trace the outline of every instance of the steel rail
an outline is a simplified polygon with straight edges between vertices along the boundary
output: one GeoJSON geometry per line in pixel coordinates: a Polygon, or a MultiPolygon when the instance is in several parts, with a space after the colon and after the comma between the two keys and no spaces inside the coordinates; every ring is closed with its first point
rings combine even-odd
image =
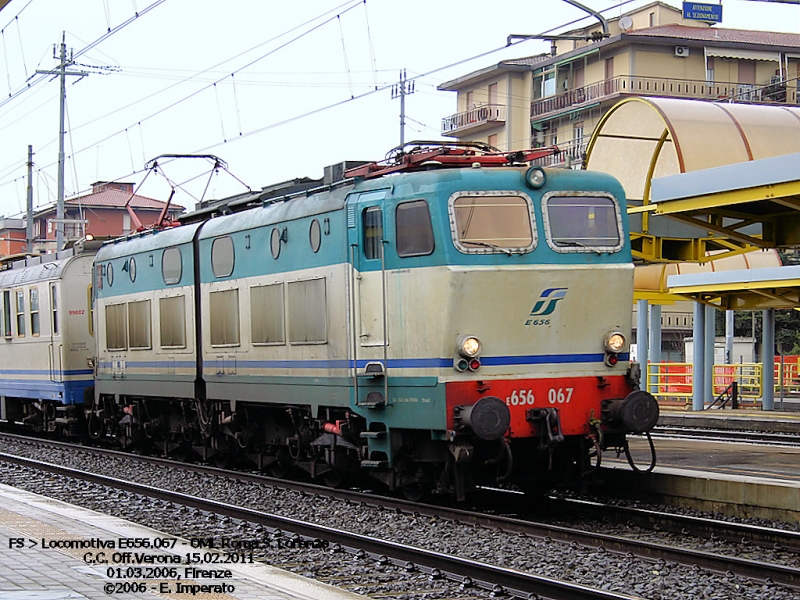
{"type": "Polygon", "coordinates": [[[31,459],[0,453],[0,460],[30,468],[118,489],[209,512],[225,515],[231,518],[260,524],[268,528],[291,531],[305,538],[318,539],[365,551],[378,557],[391,557],[399,565],[424,565],[430,570],[436,570],[458,581],[471,580],[475,585],[507,594],[534,594],[555,600],[637,600],[635,596],[607,591],[545,577],[414,547],[405,544],[384,540],[286,517],[167,490],[31,459]]]}
{"type": "Polygon", "coordinates": [[[800,447],[800,435],[788,433],[764,432],[718,429],[668,426],[658,426],[651,433],[652,437],[679,439],[706,440],[728,442],[767,443],[771,445],[780,445],[790,447],[800,447]]]}
{"type": "MultiPolygon", "coordinates": [[[[758,581],[770,580],[800,590],[800,570],[710,552],[687,549],[567,527],[536,522],[524,519],[493,515],[456,508],[426,504],[349,490],[336,490],[323,486],[267,477],[249,473],[233,472],[213,467],[189,464],[156,457],[147,457],[113,450],[93,448],[46,440],[34,441],[147,462],[170,468],[175,468],[254,483],[272,485],[311,495],[327,496],[345,502],[438,518],[565,543],[576,543],[589,548],[602,548],[607,551],[632,555],[655,561],[674,562],[690,566],[694,565],[719,573],[729,572],[758,581]]],[[[775,529],[745,524],[664,513],[571,500],[567,502],[585,512],[592,512],[601,518],[610,516],[619,522],[621,516],[641,527],[700,537],[719,538],[734,542],[745,540],[755,545],[770,547],[777,545],[790,551],[800,551],[800,532],[775,529]]],[[[506,510],[511,506],[509,500],[524,499],[524,495],[490,490],[485,492],[499,499],[506,510]]],[[[542,511],[552,513],[552,509],[543,506],[542,511]]],[[[27,442],[31,442],[30,438],[20,437],[27,442]]]]}

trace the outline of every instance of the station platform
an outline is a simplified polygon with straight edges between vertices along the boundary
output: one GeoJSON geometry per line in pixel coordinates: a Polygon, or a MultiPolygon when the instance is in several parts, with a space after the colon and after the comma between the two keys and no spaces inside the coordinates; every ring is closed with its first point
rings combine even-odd
{"type": "MultiPolygon", "coordinates": [[[[629,446],[634,463],[642,472],[633,471],[624,456],[607,456],[603,458],[604,478],[610,494],[621,489],[632,495],[645,497],[684,507],[742,517],[753,517],[800,524],[800,447],[775,444],[723,441],[716,439],[688,439],[667,435],[652,437],[657,459],[653,472],[643,471],[650,465],[651,453],[648,441],[642,436],[629,436],[629,446]]],[[[759,411],[712,410],[700,412],[662,413],[659,425],[749,430],[800,432],[800,415],[759,411]]]]}
{"type": "Polygon", "coordinates": [[[713,408],[701,411],[664,409],[662,406],[659,418],[658,425],[664,427],[690,427],[737,430],[773,432],[792,434],[800,434],[800,412],[780,411],[775,410],[771,411],[748,409],[717,409],[713,408]]]}
{"type": "Polygon", "coordinates": [[[190,542],[137,524],[0,484],[0,600],[69,600],[123,598],[152,598],[210,600],[364,600],[364,597],[262,563],[240,564],[218,564],[201,548],[199,559],[188,573],[186,554],[197,551],[190,542]]]}

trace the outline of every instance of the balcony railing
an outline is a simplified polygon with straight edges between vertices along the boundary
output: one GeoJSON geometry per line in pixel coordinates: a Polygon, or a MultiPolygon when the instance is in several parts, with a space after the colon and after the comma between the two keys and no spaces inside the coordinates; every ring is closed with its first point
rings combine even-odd
{"type": "Polygon", "coordinates": [[[793,105],[797,105],[797,87],[788,85],[786,81],[779,81],[766,85],[754,85],[731,82],[709,83],[705,81],[636,76],[619,76],[553,96],[533,101],[531,105],[531,118],[539,117],[563,110],[596,102],[619,95],[645,95],[712,100],[724,100],[735,102],[772,104],[778,103],[793,105]]]}
{"type": "Polygon", "coordinates": [[[560,153],[533,160],[530,164],[545,167],[552,166],[565,165],[569,162],[569,166],[578,166],[582,164],[585,157],[589,139],[588,136],[574,140],[557,144],[560,153]]]}
{"type": "Polygon", "coordinates": [[[442,119],[441,130],[442,135],[446,135],[456,131],[490,123],[495,123],[502,124],[506,119],[506,105],[487,104],[474,107],[466,111],[451,115],[442,119]]]}

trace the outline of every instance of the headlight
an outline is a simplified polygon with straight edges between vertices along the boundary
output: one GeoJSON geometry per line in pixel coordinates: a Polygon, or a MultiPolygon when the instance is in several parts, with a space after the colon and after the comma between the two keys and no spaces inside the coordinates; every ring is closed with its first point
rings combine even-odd
{"type": "Polygon", "coordinates": [[[538,189],[544,186],[546,182],[546,175],[544,170],[540,167],[530,167],[525,174],[525,181],[527,186],[533,189],[538,189]]]}
{"type": "Polygon", "coordinates": [[[472,358],[478,355],[481,350],[481,342],[477,337],[468,335],[460,337],[457,344],[457,352],[462,356],[466,358],[472,358]]]}
{"type": "Polygon", "coordinates": [[[608,332],[604,339],[604,346],[607,352],[620,353],[625,346],[626,342],[624,335],[619,332],[608,332]]]}

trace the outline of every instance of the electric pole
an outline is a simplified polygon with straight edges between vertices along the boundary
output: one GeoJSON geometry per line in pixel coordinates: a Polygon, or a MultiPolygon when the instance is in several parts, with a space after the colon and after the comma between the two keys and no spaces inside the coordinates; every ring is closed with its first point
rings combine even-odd
{"type": "Polygon", "coordinates": [[[26,218],[26,253],[32,254],[34,242],[33,237],[33,186],[32,181],[33,159],[33,147],[29,144],[28,149],[27,174],[27,190],[26,207],[27,211],[26,218]]]}
{"type": "Polygon", "coordinates": [[[406,71],[404,68],[400,73],[399,83],[393,85],[392,90],[392,99],[400,97],[400,146],[404,145],[405,141],[404,129],[405,127],[405,99],[406,95],[414,94],[415,83],[414,80],[408,81],[406,75],[406,71]]]}
{"type": "Polygon", "coordinates": [[[64,150],[65,124],[66,76],[73,76],[85,77],[90,73],[82,71],[68,71],[67,67],[74,65],[71,51],[68,59],[65,41],[65,32],[62,32],[62,39],[59,56],[55,56],[56,52],[54,47],[54,57],[60,59],[59,65],[54,69],[49,71],[37,70],[36,74],[44,74],[57,75],[60,80],[60,109],[58,169],[57,194],[57,205],[56,226],[57,230],[56,247],[56,254],[63,249],[64,241],[64,186],[65,155],[64,150]]]}

